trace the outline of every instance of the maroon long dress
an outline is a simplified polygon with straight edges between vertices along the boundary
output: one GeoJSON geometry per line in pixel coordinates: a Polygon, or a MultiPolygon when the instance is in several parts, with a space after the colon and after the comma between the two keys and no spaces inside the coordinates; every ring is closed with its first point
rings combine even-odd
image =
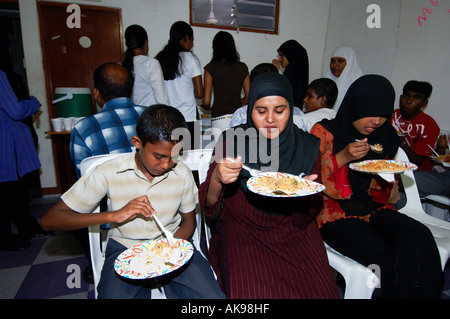
{"type": "MultiPolygon", "coordinates": [[[[211,173],[217,164],[212,162],[206,181],[200,186],[199,193],[200,203],[206,215],[214,215],[224,197],[224,204],[217,222],[216,231],[211,238],[209,256],[211,264],[218,277],[218,281],[228,298],[237,299],[250,299],[254,298],[269,299],[280,298],[284,299],[295,298],[339,298],[339,294],[328,260],[322,238],[314,221],[314,214],[318,210],[310,210],[310,214],[300,213],[295,213],[291,215],[268,215],[254,208],[247,200],[240,188],[228,185],[218,202],[210,207],[205,207],[206,194],[211,177],[211,173]]],[[[318,161],[312,172],[320,174],[320,162],[318,161]]]]}

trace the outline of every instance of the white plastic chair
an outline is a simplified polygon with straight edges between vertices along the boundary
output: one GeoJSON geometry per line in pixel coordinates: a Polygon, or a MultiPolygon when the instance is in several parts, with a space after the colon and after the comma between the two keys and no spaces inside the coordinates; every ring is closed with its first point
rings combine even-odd
{"type": "MultiPolygon", "coordinates": [[[[450,223],[444,221],[428,215],[423,211],[413,172],[407,171],[399,175],[402,180],[404,186],[407,199],[407,203],[400,211],[400,212],[413,218],[426,225],[431,231],[434,237],[440,253],[442,269],[444,269],[446,263],[450,256],[450,223]]],[[[370,298],[374,289],[379,283],[379,281],[372,272],[365,267],[351,259],[337,252],[326,244],[330,265],[344,277],[346,284],[346,288],[344,298],[349,299],[357,298],[362,299],[370,298]]],[[[400,147],[395,159],[399,160],[409,162],[407,155],[400,147]]]]}
{"type": "Polygon", "coordinates": [[[446,196],[442,195],[438,195],[432,194],[427,196],[426,195],[425,199],[430,201],[444,205],[448,207],[450,207],[450,198],[446,196]]]}
{"type": "MultiPolygon", "coordinates": [[[[100,280],[101,272],[105,257],[105,252],[107,241],[106,231],[104,235],[99,224],[94,226],[89,226],[88,228],[89,244],[94,281],[95,293],[95,298],[98,297],[97,287],[100,280]]],[[[80,164],[80,170],[82,176],[97,166],[105,162],[114,158],[127,155],[129,153],[118,153],[116,154],[108,154],[95,156],[84,159],[80,164]]],[[[152,294],[152,299],[166,299],[163,289],[154,288],[151,292],[152,294]]],[[[99,206],[92,213],[97,213],[100,211],[99,206]]]]}
{"type": "MultiPolygon", "coordinates": [[[[407,202],[405,206],[399,210],[400,212],[413,218],[421,222],[429,228],[436,242],[440,256],[442,269],[444,269],[447,262],[450,257],[450,223],[426,214],[422,207],[421,202],[414,175],[412,171],[407,171],[402,174],[400,174],[405,191],[407,202]]],[[[408,162],[410,162],[405,152],[400,147],[396,157],[397,160],[408,162]]]]}
{"type": "MultiPolygon", "coordinates": [[[[205,150],[205,152],[200,161],[198,170],[199,180],[199,184],[203,183],[206,179],[213,151],[212,149],[208,150],[205,150]]],[[[207,250],[209,250],[209,241],[211,237],[211,232],[209,226],[207,225],[206,218],[204,215],[203,211],[201,211],[201,220],[203,223],[199,224],[203,226],[204,234],[205,232],[206,244],[207,250]]]]}
{"type": "MultiPolygon", "coordinates": [[[[183,162],[193,171],[198,171],[200,183],[207,177],[204,174],[203,180],[200,172],[200,168],[201,164],[205,159],[209,162],[213,149],[197,149],[193,150],[183,151],[183,162]]],[[[195,246],[198,251],[202,253],[202,255],[206,258],[203,253],[201,247],[201,228],[203,224],[202,221],[204,220],[203,213],[197,204],[196,215],[196,220],[197,226],[192,238],[195,246]]]]}
{"type": "Polygon", "coordinates": [[[330,266],[342,275],[345,281],[344,299],[371,299],[374,289],[380,285],[380,281],[373,271],[350,258],[343,255],[336,251],[325,243],[324,242],[326,249],[330,266]]]}

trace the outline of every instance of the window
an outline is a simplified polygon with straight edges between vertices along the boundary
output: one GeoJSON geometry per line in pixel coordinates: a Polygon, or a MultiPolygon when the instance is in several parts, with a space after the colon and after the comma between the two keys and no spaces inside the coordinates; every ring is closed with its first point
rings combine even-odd
{"type": "Polygon", "coordinates": [[[190,23],[194,26],[227,29],[242,31],[261,32],[263,33],[278,34],[279,0],[190,0],[190,23]]]}

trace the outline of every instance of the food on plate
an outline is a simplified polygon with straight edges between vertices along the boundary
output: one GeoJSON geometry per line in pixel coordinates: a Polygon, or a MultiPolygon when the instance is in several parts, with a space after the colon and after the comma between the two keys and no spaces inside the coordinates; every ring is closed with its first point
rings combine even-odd
{"type": "Polygon", "coordinates": [[[443,162],[450,163],[450,154],[446,154],[448,155],[441,155],[437,157],[437,159],[443,162]]]}
{"type": "Polygon", "coordinates": [[[170,246],[165,238],[155,240],[149,240],[137,245],[132,246],[120,254],[117,258],[114,264],[114,268],[117,274],[126,278],[133,279],[145,279],[157,277],[171,272],[181,267],[192,257],[194,250],[193,245],[188,241],[179,238],[175,238],[175,243],[173,247],[170,246]]]}
{"type": "Polygon", "coordinates": [[[403,171],[408,168],[407,167],[404,162],[400,162],[381,160],[375,160],[371,161],[368,161],[358,166],[359,170],[364,170],[372,172],[377,172],[390,171],[399,172],[403,171]]]}
{"type": "Polygon", "coordinates": [[[130,264],[130,267],[137,271],[142,272],[162,272],[168,266],[172,266],[176,264],[180,258],[180,253],[176,247],[172,247],[166,242],[160,241],[153,246],[148,248],[144,250],[139,254],[134,257],[130,264]]]}
{"type": "Polygon", "coordinates": [[[436,160],[436,161],[440,162],[445,166],[449,166],[450,164],[450,154],[446,154],[448,155],[440,155],[436,157],[434,157],[432,158],[436,160]]]}
{"type": "Polygon", "coordinates": [[[304,180],[299,178],[288,176],[281,176],[279,177],[261,177],[256,181],[255,186],[265,189],[272,192],[277,191],[281,191],[290,194],[305,191],[312,190],[308,183],[304,180]]]}
{"type": "Polygon", "coordinates": [[[374,144],[373,147],[373,149],[376,151],[381,151],[383,150],[383,146],[382,145],[377,143],[378,144],[374,144]]]}

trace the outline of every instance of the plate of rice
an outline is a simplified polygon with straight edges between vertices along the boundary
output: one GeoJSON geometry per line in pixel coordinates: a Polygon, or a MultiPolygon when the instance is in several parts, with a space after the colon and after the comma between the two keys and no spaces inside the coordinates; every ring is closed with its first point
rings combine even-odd
{"type": "Polygon", "coordinates": [[[278,172],[266,172],[258,176],[252,177],[247,181],[247,188],[253,192],[264,196],[275,197],[293,197],[308,196],[322,192],[325,188],[325,186],[319,183],[302,178],[302,177],[290,174],[278,172]]]}
{"type": "Polygon", "coordinates": [[[131,279],[145,279],[152,278],[167,274],[183,266],[192,257],[194,250],[193,246],[190,242],[183,239],[175,238],[175,243],[172,248],[168,243],[166,238],[157,240],[150,240],[129,248],[120,254],[115,261],[114,268],[117,274],[123,277],[131,279]]]}

